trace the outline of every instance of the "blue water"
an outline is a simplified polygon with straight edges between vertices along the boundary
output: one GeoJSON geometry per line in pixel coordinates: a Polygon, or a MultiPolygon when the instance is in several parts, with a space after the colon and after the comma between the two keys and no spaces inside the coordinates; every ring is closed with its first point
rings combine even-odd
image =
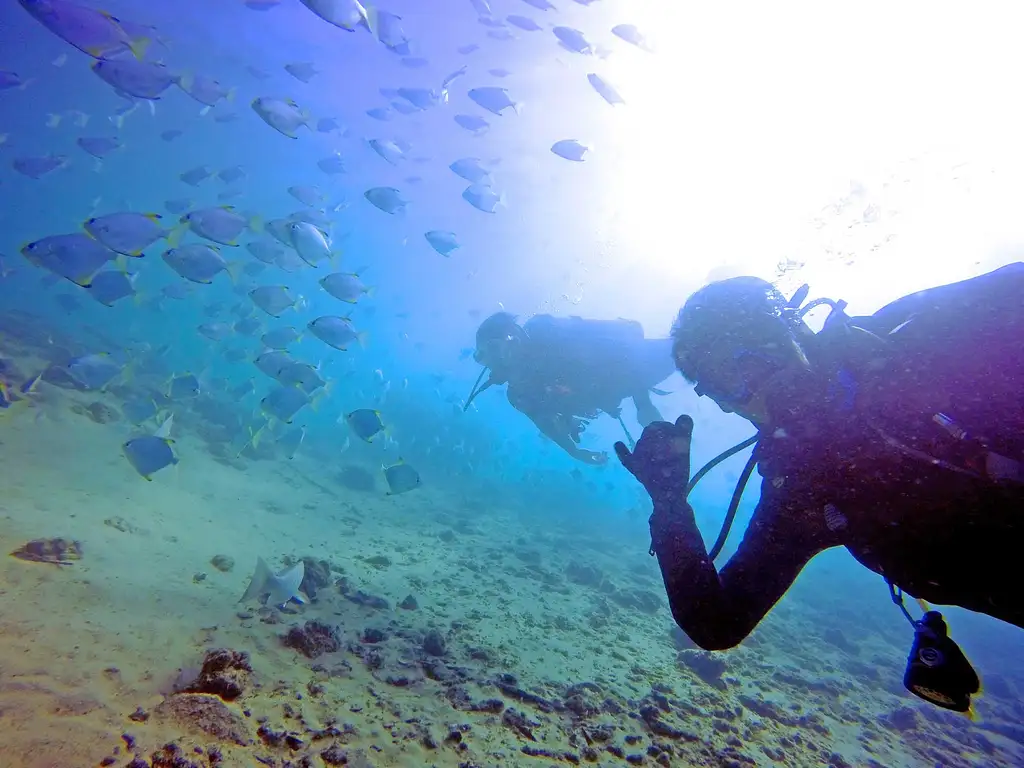
{"type": "MultiPolygon", "coordinates": [[[[258,405],[273,383],[253,366],[262,332],[290,324],[300,329],[320,315],[348,315],[366,342],[339,352],[307,333],[289,351],[295,359],[318,365],[329,392],[294,418],[307,431],[296,458],[317,481],[333,483],[345,467],[357,467],[378,497],[386,490],[378,466],[404,460],[419,471],[425,488],[469,505],[485,526],[490,506],[521,510],[523,530],[499,532],[495,538],[529,538],[545,525],[603,535],[642,556],[650,505],[642,490],[615,461],[597,468],[579,465],[542,437],[494,388],[464,413],[462,405],[479,370],[469,355],[478,323],[495,311],[637,319],[650,337],[665,336],[684,297],[709,279],[752,271],[789,290],[812,278],[815,291],[849,299],[854,312],[869,312],[905,292],[975,274],[1012,259],[990,254],[924,263],[902,250],[879,254],[901,226],[909,243],[922,242],[916,223],[893,223],[891,182],[934,143],[896,137],[872,158],[868,140],[843,154],[808,142],[828,128],[828,115],[786,120],[787,110],[803,109],[798,61],[734,67],[746,44],[771,52],[752,24],[731,35],[727,13],[688,14],[649,3],[562,1],[546,12],[518,0],[493,0],[493,27],[468,0],[390,0],[409,39],[409,55],[390,50],[362,26],[350,33],[327,24],[296,0],[257,10],[234,0],[109,3],[102,9],[155,30],[145,56],[179,73],[202,73],[235,92],[208,112],[175,85],[154,102],[140,100],[117,129],[111,117],[133,104],[89,70],[92,59],[49,32],[13,1],[0,10],[0,66],[28,83],[0,92],[0,250],[4,267],[0,298],[8,336],[36,326],[42,337],[16,340],[37,359],[59,368],[75,357],[108,352],[127,368],[109,399],[118,408],[142,385],[158,391],[172,374],[196,373],[204,387],[201,400],[160,402],[160,415],[132,427],[140,434],[152,433],[165,417],[206,441],[176,448],[183,469],[222,459],[249,473],[288,461],[273,445],[288,430],[263,418],[258,405]],[[357,271],[373,292],[349,307],[330,297],[317,283],[331,268],[218,275],[211,285],[191,285],[180,300],[163,292],[185,282],[161,260],[162,240],[131,261],[138,295],[106,308],[77,286],[34,267],[18,253],[28,241],[79,230],[87,218],[121,211],[158,212],[168,227],[178,222],[165,203],[183,198],[196,208],[227,203],[265,222],[306,208],[286,192],[290,185],[317,185],[324,194],[338,271],[357,271]],[[293,141],[263,122],[249,104],[261,95],[293,99],[316,119],[334,117],[342,129],[327,134],[302,126],[293,141]],[[490,215],[462,198],[467,183],[447,167],[464,156],[482,160],[506,202],[490,215]],[[250,305],[248,289],[279,283],[306,302],[275,321],[250,305]],[[388,434],[368,445],[349,433],[343,416],[359,408],[379,409],[388,434]],[[443,101],[418,111],[385,89],[434,88],[464,67],[443,101]],[[261,331],[213,342],[196,332],[198,324],[259,318],[261,331]],[[467,96],[469,89],[502,86],[521,108],[490,115],[467,96]],[[66,155],[67,165],[35,180],[14,171],[15,159],[66,155]],[[246,177],[228,185],[214,176],[192,188],[178,175],[203,164],[214,172],[240,165],[246,177]],[[364,199],[371,187],[396,187],[409,205],[391,216],[364,199]],[[98,162],[74,143],[78,137],[116,137],[124,146],[98,162]],[[552,26],[579,28],[596,49],[583,55],[558,45],[552,26]],[[655,50],[643,51],[610,33],[612,26],[629,22],[648,32],[655,50]],[[586,80],[596,72],[620,88],[626,104],[608,105],[586,80]],[[593,147],[581,164],[556,156],[551,145],[570,138],[593,147]],[[423,236],[430,230],[454,231],[461,246],[446,259],[423,236]],[[409,145],[395,166],[369,148],[370,138],[409,145]],[[319,72],[306,84],[284,71],[285,63],[312,62],[319,72]],[[457,113],[486,118],[489,129],[475,136],[455,123],[457,113]],[[499,21],[511,13],[534,18],[543,28],[529,33],[499,21]],[[339,154],[346,172],[326,175],[316,164],[339,154]],[[250,379],[255,391],[239,401],[227,393],[250,379]],[[904,267],[877,279],[884,259],[904,267]],[[386,122],[367,115],[373,108],[389,108],[386,122]],[[245,445],[262,427],[261,449],[245,445]],[[871,173],[868,192],[852,180],[871,173]],[[160,137],[169,128],[182,131],[172,142],[160,137]]],[[[1020,764],[1022,734],[941,716],[898,689],[909,630],[879,581],[842,552],[828,552],[806,569],[773,619],[812,657],[827,626],[876,628],[894,650],[860,659],[880,676],[862,690],[879,690],[878,713],[911,706],[925,719],[920,732],[961,734],[930,748],[907,747],[903,764],[1020,764]],[[990,755],[971,741],[967,732],[998,740],[990,755]]],[[[948,613],[958,639],[983,675],[996,670],[1007,686],[979,706],[990,724],[1020,720],[1014,685],[1024,685],[1019,631],[952,608],[948,613]]],[[[699,399],[677,374],[655,402],[665,416],[695,415],[694,467],[751,434],[751,426],[699,399]]],[[[692,499],[705,537],[713,540],[747,453],[727,461],[703,482],[692,499]]],[[[608,453],[622,430],[604,416],[588,427],[583,446],[608,453]]],[[[864,86],[852,97],[862,104],[870,87],[830,58],[839,90],[864,86]]],[[[722,561],[734,550],[757,497],[752,482],[722,561]]],[[[935,162],[949,191],[941,204],[957,196],[956,172],[942,159],[935,162]]],[[[224,247],[224,258],[255,270],[258,263],[243,247],[224,247]]],[[[842,754],[855,738],[836,738],[827,751],[842,754]]],[[[667,606],[655,620],[670,644],[667,606]]],[[[641,431],[627,406],[625,424],[635,436],[641,431]]],[[[831,36],[842,26],[811,17],[831,36]]],[[[513,751],[506,764],[533,764],[513,751]]],[[[837,674],[857,678],[858,670],[839,665],[837,674]]],[[[765,752],[751,748],[751,759],[765,765],[765,752]]],[[[573,683],[568,662],[561,683],[573,683]]]]}

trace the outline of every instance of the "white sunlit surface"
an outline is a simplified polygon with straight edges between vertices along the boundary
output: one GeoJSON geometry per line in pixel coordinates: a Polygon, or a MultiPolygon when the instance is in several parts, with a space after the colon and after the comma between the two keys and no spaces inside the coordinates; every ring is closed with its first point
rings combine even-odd
{"type": "Polygon", "coordinates": [[[747,272],[780,281],[786,291],[810,281],[813,293],[848,299],[854,311],[870,311],[906,292],[967,277],[1019,258],[1021,195],[1022,111],[1018,79],[1024,60],[1016,35],[1022,10],[1014,4],[836,3],[660,3],[635,4],[606,16],[614,23],[627,19],[649,35],[656,53],[617,49],[604,71],[629,103],[602,120],[593,139],[602,177],[594,188],[595,209],[585,211],[574,221],[580,242],[595,242],[594,262],[580,293],[601,306],[613,305],[662,331],[686,295],[707,280],[747,272]]]}

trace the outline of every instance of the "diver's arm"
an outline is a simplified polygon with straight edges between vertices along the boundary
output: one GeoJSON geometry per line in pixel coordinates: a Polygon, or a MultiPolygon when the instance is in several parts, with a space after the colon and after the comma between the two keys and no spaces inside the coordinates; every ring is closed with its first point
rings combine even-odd
{"type": "Polygon", "coordinates": [[[563,424],[559,424],[553,416],[536,408],[536,403],[525,396],[521,390],[510,387],[507,395],[511,405],[529,418],[542,433],[560,447],[573,458],[580,461],[593,464],[602,463],[606,456],[602,454],[588,451],[579,447],[563,424]]]}
{"type": "Polygon", "coordinates": [[[801,569],[819,551],[838,542],[830,541],[822,516],[806,513],[817,505],[810,490],[805,491],[786,486],[777,489],[768,479],[762,483],[761,498],[739,549],[719,573],[709,558],[691,507],[686,500],[690,468],[690,448],[693,420],[685,413],[673,423],[656,421],[646,427],[633,452],[620,442],[615,444],[616,454],[625,467],[642,483],[653,501],[654,511],[650,519],[653,552],[657,555],[674,620],[696,644],[710,651],[732,647],[746,637],[790,586],[801,569]]]}
{"type": "Polygon", "coordinates": [[[606,456],[605,454],[594,452],[580,448],[573,440],[569,433],[556,425],[553,419],[539,417],[526,413],[542,433],[560,447],[570,456],[579,461],[592,464],[602,463],[606,456]]]}
{"type": "Polygon", "coordinates": [[[718,573],[710,560],[689,504],[678,494],[653,499],[655,507],[650,520],[653,548],[656,553],[674,619],[694,643],[707,650],[720,650],[735,646],[748,635],[788,589],[806,563],[827,545],[819,542],[803,521],[787,513],[790,508],[769,481],[762,482],[762,496],[738,550],[718,573]]]}

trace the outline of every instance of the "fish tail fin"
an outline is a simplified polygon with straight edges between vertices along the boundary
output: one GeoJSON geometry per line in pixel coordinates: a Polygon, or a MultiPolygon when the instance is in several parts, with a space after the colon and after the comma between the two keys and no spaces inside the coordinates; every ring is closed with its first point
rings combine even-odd
{"type": "Polygon", "coordinates": [[[227,263],[225,270],[233,283],[237,284],[240,277],[242,276],[245,265],[239,261],[227,263]]]}
{"type": "Polygon", "coordinates": [[[178,246],[189,227],[187,222],[182,222],[169,230],[165,237],[167,243],[170,248],[174,248],[178,246]]]}
{"type": "Polygon", "coordinates": [[[233,103],[236,97],[237,93],[237,87],[231,87],[225,95],[225,100],[230,103],[233,103]]]}
{"type": "Polygon", "coordinates": [[[138,60],[144,60],[145,55],[152,41],[149,37],[144,36],[140,36],[129,41],[128,45],[134,57],[138,60]]]}
{"type": "Polygon", "coordinates": [[[36,394],[36,389],[43,376],[44,370],[27,379],[19,388],[19,390],[22,395],[31,396],[36,394]]]}
{"type": "Polygon", "coordinates": [[[258,556],[256,565],[249,584],[242,597],[240,598],[239,603],[245,602],[257,598],[266,590],[267,586],[273,575],[268,566],[262,558],[258,556]]]}
{"type": "Polygon", "coordinates": [[[379,12],[377,8],[369,4],[365,4],[365,15],[363,19],[365,22],[365,27],[378,42],[381,40],[380,35],[379,12]]]}
{"type": "Polygon", "coordinates": [[[369,335],[367,331],[363,331],[356,334],[356,339],[361,348],[365,348],[369,335]]]}
{"type": "Polygon", "coordinates": [[[258,215],[255,215],[248,220],[248,227],[252,233],[262,233],[264,230],[264,223],[262,217],[258,215]]]}
{"type": "Polygon", "coordinates": [[[521,115],[523,111],[525,104],[522,102],[513,102],[512,107],[514,111],[517,115],[521,115]]]}
{"type": "Polygon", "coordinates": [[[208,105],[204,105],[201,109],[199,113],[200,116],[205,116],[211,111],[212,107],[208,105]]]}
{"type": "Polygon", "coordinates": [[[373,35],[370,19],[370,12],[374,8],[368,3],[357,6],[360,18],[356,26],[362,26],[373,35]]]}
{"type": "Polygon", "coordinates": [[[368,297],[372,297],[375,295],[377,288],[376,286],[367,286],[364,293],[368,297]]]}

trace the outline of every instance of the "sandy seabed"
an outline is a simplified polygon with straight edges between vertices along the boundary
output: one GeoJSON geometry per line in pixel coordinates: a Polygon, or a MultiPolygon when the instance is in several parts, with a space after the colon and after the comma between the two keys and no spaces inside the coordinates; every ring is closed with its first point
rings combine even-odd
{"type": "Polygon", "coordinates": [[[430,485],[399,498],[350,490],[302,452],[292,461],[215,462],[187,429],[175,437],[181,463],[146,482],[133,471],[119,448],[133,430],[123,421],[96,423],[86,407],[98,401],[117,409],[117,399],[42,384],[40,401],[0,418],[0,546],[10,553],[32,540],[60,537],[81,542],[82,557],[62,566],[7,557],[0,561],[3,609],[0,619],[0,758],[3,768],[98,766],[542,766],[561,765],[792,766],[1004,766],[1024,764],[1024,750],[1013,727],[1020,705],[994,699],[983,727],[918,702],[876,669],[904,656],[906,638],[867,630],[822,636],[820,616],[787,601],[739,649],[715,655],[695,650],[672,625],[655,564],[646,554],[641,521],[627,543],[615,529],[558,527],[558,513],[502,507],[501,500],[473,498],[430,485]],[[308,605],[277,610],[237,604],[259,554],[277,569],[304,557],[318,596],[308,605]],[[226,572],[210,564],[218,554],[235,562],[226,572]]]}

